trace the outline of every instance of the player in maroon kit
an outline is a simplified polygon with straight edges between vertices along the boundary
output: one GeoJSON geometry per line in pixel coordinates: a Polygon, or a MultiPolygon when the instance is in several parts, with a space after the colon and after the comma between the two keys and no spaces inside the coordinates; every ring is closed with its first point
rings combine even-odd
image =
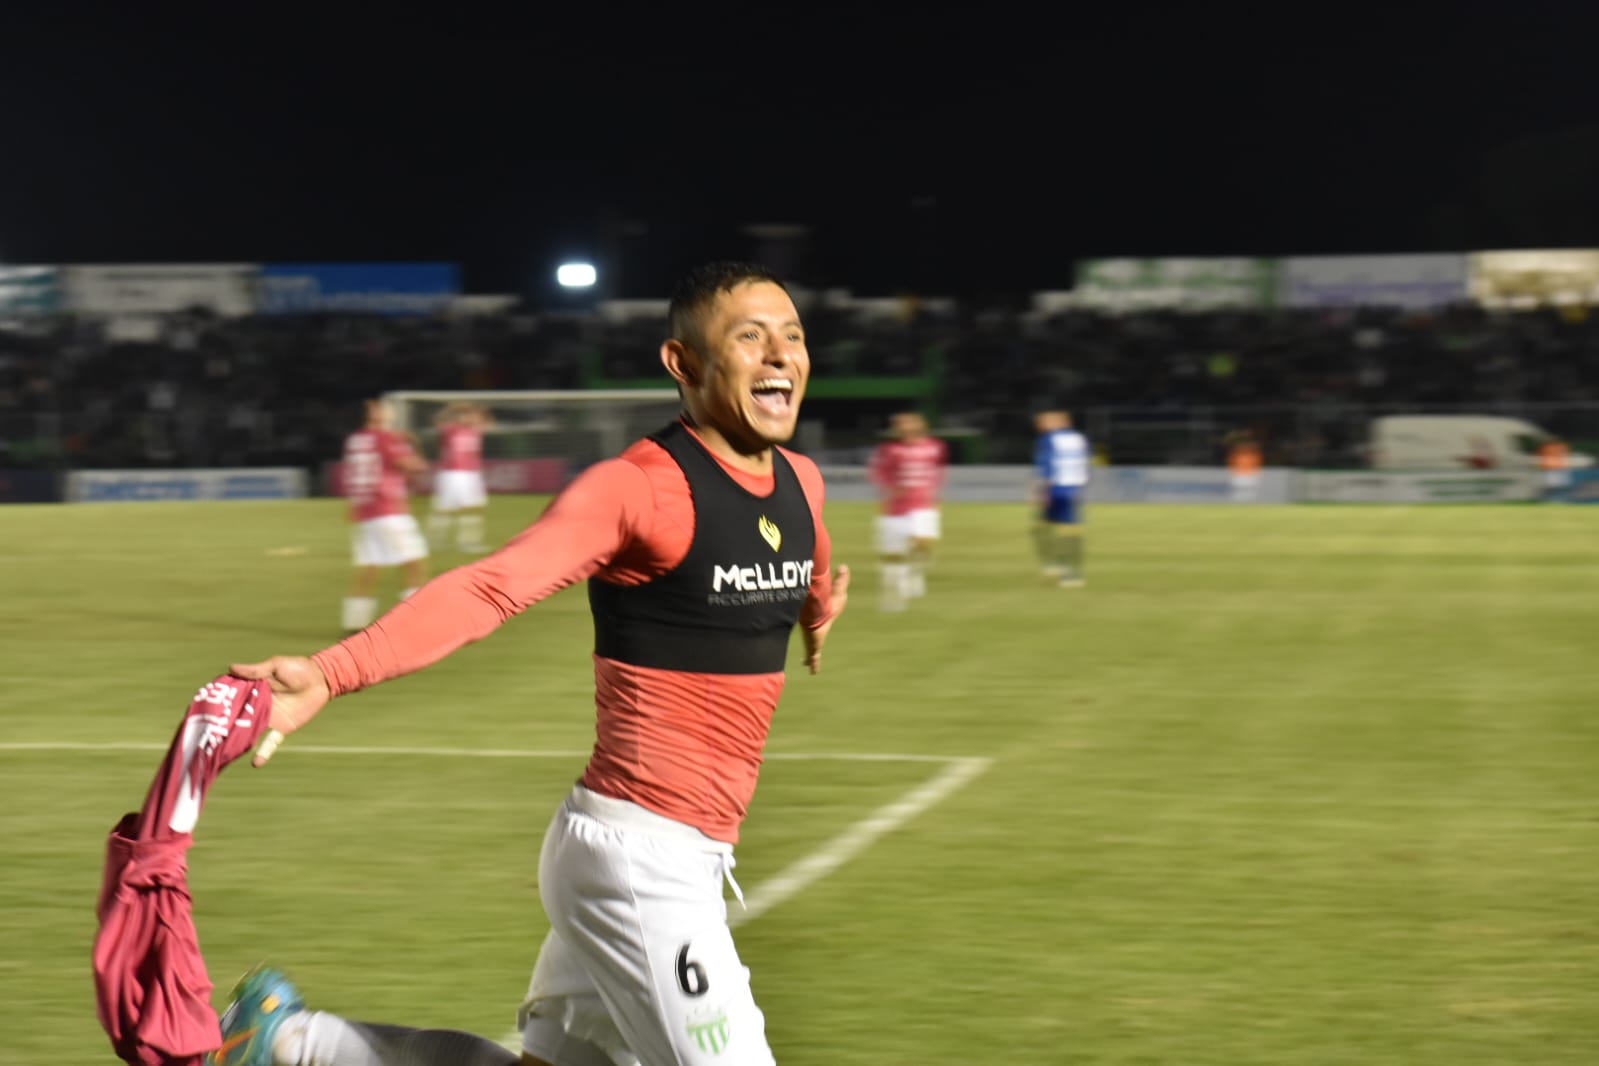
{"type": "Polygon", "coordinates": [[[483,470],[483,434],[492,421],[491,413],[480,404],[458,401],[444,407],[437,424],[439,447],[428,533],[432,547],[437,551],[448,545],[453,528],[455,547],[462,552],[477,553],[488,550],[484,540],[484,513],[488,500],[483,470]]]}
{"type": "MultiPolygon", "coordinates": [[[[256,766],[332,699],[426,667],[562,588],[586,580],[595,629],[596,741],[587,769],[549,825],[540,861],[539,891],[551,924],[520,1012],[524,1066],[596,1066],[642,1062],[657,1066],[772,1066],[763,1020],[728,926],[723,892],[785,676],[790,634],[798,625],[809,670],[817,673],[828,632],[847,602],[848,569],[831,569],[831,540],[822,519],[823,483],[815,462],[779,446],[793,435],[811,366],[797,309],[783,284],[759,266],[718,262],[688,275],[672,299],[661,360],[684,397],[680,419],[582,473],[538,520],[495,553],[439,576],[365,630],[310,657],[286,656],[234,667],[236,675],[273,683],[272,731],[256,756],[256,766]]],[[[378,1026],[307,1009],[284,975],[264,969],[242,981],[222,1028],[231,1050],[223,1066],[505,1066],[513,1059],[502,1047],[468,1034],[378,1026]]]]}
{"type": "Polygon", "coordinates": [[[406,435],[392,428],[391,406],[379,398],[366,401],[364,426],[346,437],[343,455],[343,485],[353,525],[352,549],[356,570],[351,592],[343,604],[343,628],[355,632],[371,623],[377,612],[375,588],[380,568],[401,567],[403,583],[401,600],[413,593],[426,579],[427,545],[410,510],[409,478],[427,470],[427,462],[418,455],[406,435]]]}
{"type": "Polygon", "coordinates": [[[926,572],[941,531],[939,503],[947,472],[948,454],[946,442],[929,434],[925,418],[917,411],[896,413],[891,422],[894,438],[876,447],[869,465],[870,476],[880,493],[880,513],[877,520],[877,537],[882,573],[881,606],[886,610],[902,610],[908,600],[926,594],[926,572]]]}

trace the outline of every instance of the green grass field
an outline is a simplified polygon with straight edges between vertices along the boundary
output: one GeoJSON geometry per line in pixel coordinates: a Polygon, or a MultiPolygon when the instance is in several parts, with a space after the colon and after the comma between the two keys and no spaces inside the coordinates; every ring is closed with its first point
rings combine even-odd
{"type": "MultiPolygon", "coordinates": [[[[972,757],[988,768],[737,929],[779,1060],[788,1066],[981,1064],[1571,1064],[1599,1062],[1599,725],[1596,709],[1599,507],[1100,507],[1089,514],[1089,585],[1072,591],[1037,583],[1021,506],[951,505],[929,597],[902,615],[878,612],[867,505],[830,507],[838,558],[856,565],[857,591],[817,677],[793,670],[736,871],[751,896],[809,855],[834,854],[851,828],[972,757]],[[799,756],[924,756],[919,762],[799,756]]],[[[340,701],[260,772],[236,763],[213,787],[190,859],[197,919],[219,1007],[238,972],[267,959],[292,973],[314,1006],[375,1020],[458,1027],[507,1038],[544,925],[534,882],[539,838],[592,740],[590,630],[581,589],[566,591],[430,670],[340,701]]],[[[193,689],[234,662],[331,643],[349,567],[339,503],[318,502],[48,506],[0,508],[0,840],[0,1064],[67,1066],[115,1061],[94,1014],[89,956],[105,832],[140,801],[193,689]]],[[[496,498],[489,522],[500,540],[537,514],[541,500],[496,498]]]]}

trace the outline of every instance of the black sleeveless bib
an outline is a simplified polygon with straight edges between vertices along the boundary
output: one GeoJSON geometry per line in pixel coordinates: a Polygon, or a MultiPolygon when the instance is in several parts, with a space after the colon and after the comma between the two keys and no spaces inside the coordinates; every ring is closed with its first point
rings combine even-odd
{"type": "Polygon", "coordinates": [[[635,665],[677,671],[734,674],[776,673],[784,670],[789,638],[809,591],[815,548],[815,530],[810,507],[796,474],[781,452],[773,449],[774,489],[768,497],[757,497],[738,484],[680,422],[648,437],[662,446],[682,469],[690,486],[695,516],[693,539],[686,556],[675,569],[640,586],[623,586],[591,577],[587,590],[594,621],[596,655],[635,665]]]}

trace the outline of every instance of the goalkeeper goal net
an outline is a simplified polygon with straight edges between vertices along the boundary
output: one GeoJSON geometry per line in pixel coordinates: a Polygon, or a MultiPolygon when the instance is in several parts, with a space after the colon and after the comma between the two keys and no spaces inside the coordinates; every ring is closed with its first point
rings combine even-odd
{"type": "Polygon", "coordinates": [[[394,391],[383,394],[395,413],[395,428],[410,432],[428,455],[436,454],[439,421],[452,404],[474,404],[488,413],[491,420],[484,430],[483,453],[485,460],[550,460],[563,462],[570,473],[619,453],[634,441],[670,423],[677,416],[681,402],[676,389],[645,389],[637,390],[474,390],[394,391]]]}

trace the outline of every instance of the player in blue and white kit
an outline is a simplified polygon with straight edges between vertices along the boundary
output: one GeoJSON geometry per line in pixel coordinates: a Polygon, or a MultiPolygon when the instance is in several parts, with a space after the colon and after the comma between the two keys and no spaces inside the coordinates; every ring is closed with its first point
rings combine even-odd
{"type": "Polygon", "coordinates": [[[1038,436],[1035,449],[1036,499],[1039,510],[1035,535],[1038,554],[1045,576],[1058,582],[1063,587],[1077,587],[1083,584],[1083,554],[1082,513],[1090,471],[1090,451],[1086,437],[1073,428],[1070,414],[1060,410],[1048,410],[1038,414],[1035,419],[1038,436]]]}

